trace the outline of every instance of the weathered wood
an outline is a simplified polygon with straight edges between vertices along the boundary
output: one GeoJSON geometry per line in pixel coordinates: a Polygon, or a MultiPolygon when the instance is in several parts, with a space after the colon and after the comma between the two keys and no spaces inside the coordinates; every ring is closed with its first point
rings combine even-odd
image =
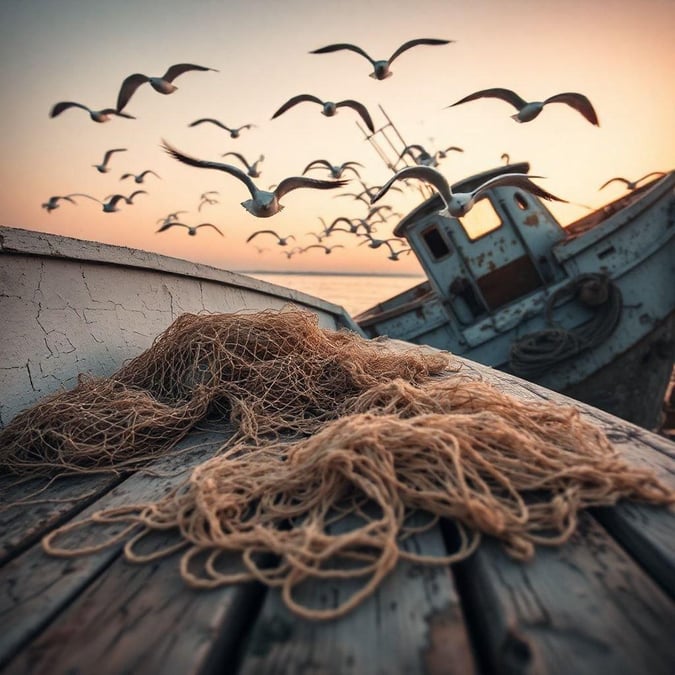
{"type": "MultiPolygon", "coordinates": [[[[178,554],[157,562],[140,565],[131,564],[119,557],[32,643],[10,663],[10,672],[50,675],[54,673],[96,673],[100,675],[124,673],[160,673],[164,675],[183,675],[203,672],[216,659],[220,665],[214,672],[222,672],[223,665],[232,664],[243,632],[251,621],[250,614],[257,610],[263,589],[254,583],[208,590],[195,590],[186,586],[179,573],[178,554]]],[[[142,550],[148,553],[173,543],[171,537],[159,536],[142,550]]]]}
{"type": "Polygon", "coordinates": [[[15,478],[4,478],[0,484],[0,565],[31,546],[50,530],[65,522],[120,482],[123,478],[109,475],[96,475],[92,476],[72,476],[60,478],[34,497],[39,503],[21,503],[46,485],[46,480],[34,480],[17,484],[15,478]],[[49,499],[59,500],[52,503],[49,499]]]}
{"type": "MultiPolygon", "coordinates": [[[[71,558],[56,558],[44,553],[41,546],[37,544],[5,565],[0,571],[0,622],[4,628],[0,633],[0,666],[5,663],[24,645],[41,631],[120,554],[121,544],[113,545],[96,554],[71,558]]],[[[146,472],[140,472],[130,477],[79,514],[73,521],[85,519],[98,510],[157,500],[186,478],[186,471],[213,454],[227,436],[222,431],[188,436],[177,447],[177,451],[198,442],[199,447],[191,452],[171,455],[156,462],[150,468],[159,474],[155,477],[146,472]]],[[[78,531],[71,534],[68,540],[70,547],[90,544],[87,532],[78,531]]],[[[108,525],[106,533],[110,535],[122,528],[108,525]]]]}
{"type": "Polygon", "coordinates": [[[486,540],[473,557],[457,566],[458,579],[476,640],[486,658],[488,671],[496,673],[569,673],[594,675],[598,673],[671,675],[675,657],[675,642],[672,638],[672,627],[675,621],[675,605],[591,517],[582,513],[579,529],[567,544],[558,548],[538,547],[534,561],[523,563],[509,559],[495,540],[486,540]]]}
{"type": "MultiPolygon", "coordinates": [[[[398,565],[373,594],[346,616],[330,621],[309,621],[296,617],[283,604],[278,589],[270,590],[242,657],[241,675],[303,673],[307,675],[360,675],[436,673],[468,675],[476,670],[457,594],[448,567],[421,565],[399,560],[398,565]]],[[[308,581],[295,594],[302,603],[320,609],[335,608],[360,587],[356,582],[308,581]]],[[[438,556],[447,554],[439,526],[405,541],[405,549],[419,553],[438,556]]]]}

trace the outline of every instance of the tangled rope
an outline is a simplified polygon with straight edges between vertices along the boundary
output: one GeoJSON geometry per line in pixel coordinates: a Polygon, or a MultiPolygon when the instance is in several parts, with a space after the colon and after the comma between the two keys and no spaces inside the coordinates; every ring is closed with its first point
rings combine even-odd
{"type": "Polygon", "coordinates": [[[622,297],[620,289],[603,273],[588,273],[579,275],[569,283],[555,291],[548,300],[545,312],[548,329],[531,333],[513,342],[511,348],[509,365],[512,372],[525,377],[536,376],[558,363],[599,345],[607,339],[618,325],[622,308],[622,297]],[[558,302],[570,299],[576,295],[583,304],[596,310],[593,317],[577,329],[567,330],[552,320],[552,312],[558,302]]]}
{"type": "MultiPolygon", "coordinates": [[[[169,409],[191,407],[233,419],[238,433],[214,456],[195,468],[185,482],[156,502],[99,511],[86,520],[68,523],[49,534],[42,543],[50,555],[78,556],[124,541],[124,556],[139,564],[180,551],[180,573],[187,584],[200,589],[256,579],[280,590],[284,601],[295,614],[310,619],[330,619],[347,613],[372,592],[401,558],[424,563],[448,564],[472,554],[484,533],[500,538],[509,554],[521,560],[533,556],[535,544],[557,545],[567,540],[575,530],[579,508],[610,504],[625,496],[660,504],[674,504],[675,495],[650,472],[625,464],[601,431],[581,419],[577,410],[544,403],[524,404],[454,370],[448,354],[428,354],[421,350],[397,353],[352,334],[319,329],[313,316],[298,312],[180,317],[149,350],[112,376],[116,387],[125,387],[169,409]],[[458,550],[438,559],[402,551],[400,542],[421,528],[410,523],[409,515],[422,511],[429,514],[428,527],[442,517],[455,521],[459,532],[458,550]],[[325,579],[358,581],[360,587],[338,607],[325,610],[302,603],[302,582],[325,579]],[[158,532],[173,536],[162,550],[148,549],[147,539],[158,532]],[[82,547],[81,529],[91,534],[91,542],[82,547]],[[225,338],[234,353],[223,357],[225,338]]],[[[135,461],[130,448],[122,456],[102,442],[114,436],[104,434],[93,444],[106,461],[90,453],[69,458],[65,444],[57,457],[53,443],[38,448],[71,467],[135,461]]],[[[153,437],[149,419],[144,421],[138,462],[167,451],[164,429],[153,437]]],[[[41,465],[37,448],[11,466],[26,468],[29,460],[41,465]]],[[[101,398],[98,417],[121,417],[101,398]]],[[[91,422],[72,428],[85,433],[109,427],[91,422]]],[[[139,426],[138,418],[124,417],[128,426],[139,426]]],[[[50,421],[50,434],[60,425],[58,420],[50,421]]],[[[84,434],[74,447],[79,454],[84,434]]]]}

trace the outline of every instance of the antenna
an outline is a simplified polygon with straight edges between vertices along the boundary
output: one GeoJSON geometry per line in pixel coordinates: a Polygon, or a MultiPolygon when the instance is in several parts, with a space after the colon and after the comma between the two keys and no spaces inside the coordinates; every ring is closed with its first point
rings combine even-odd
{"type": "MultiPolygon", "coordinates": [[[[374,132],[369,134],[358,121],[356,123],[366,139],[376,151],[380,158],[391,171],[395,172],[407,166],[416,166],[414,159],[410,153],[405,151],[408,145],[391,119],[387,114],[382,105],[378,104],[380,110],[386,120],[385,124],[380,127],[374,132]]],[[[419,186],[423,195],[427,197],[433,194],[433,190],[427,186],[420,184],[419,186]]]]}

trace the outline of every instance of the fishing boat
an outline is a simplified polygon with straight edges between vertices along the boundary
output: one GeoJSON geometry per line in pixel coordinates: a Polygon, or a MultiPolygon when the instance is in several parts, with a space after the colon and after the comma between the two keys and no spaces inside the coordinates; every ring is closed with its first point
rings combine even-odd
{"type": "MultiPolygon", "coordinates": [[[[443,349],[523,378],[595,406],[647,428],[657,428],[675,354],[675,171],[645,184],[564,228],[538,198],[515,187],[492,187],[465,217],[455,218],[439,213],[444,205],[439,194],[429,197],[395,226],[394,235],[405,238],[427,276],[427,280],[357,315],[354,319],[369,337],[386,336],[443,349]]],[[[503,173],[528,173],[529,165],[523,161],[488,170],[455,183],[451,190],[464,193],[503,173]]]]}

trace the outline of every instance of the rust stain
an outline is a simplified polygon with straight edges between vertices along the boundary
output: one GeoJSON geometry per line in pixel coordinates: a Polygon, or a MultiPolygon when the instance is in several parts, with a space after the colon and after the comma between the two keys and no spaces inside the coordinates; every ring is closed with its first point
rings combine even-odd
{"type": "Polygon", "coordinates": [[[430,674],[439,674],[453,673],[465,675],[470,675],[476,672],[476,666],[472,654],[464,624],[459,608],[448,608],[440,612],[436,612],[426,619],[428,628],[427,643],[422,654],[426,672],[430,674]]]}
{"type": "Polygon", "coordinates": [[[523,223],[528,226],[535,226],[539,224],[539,220],[537,215],[536,214],[532,214],[525,218],[523,222],[523,223]]]}

